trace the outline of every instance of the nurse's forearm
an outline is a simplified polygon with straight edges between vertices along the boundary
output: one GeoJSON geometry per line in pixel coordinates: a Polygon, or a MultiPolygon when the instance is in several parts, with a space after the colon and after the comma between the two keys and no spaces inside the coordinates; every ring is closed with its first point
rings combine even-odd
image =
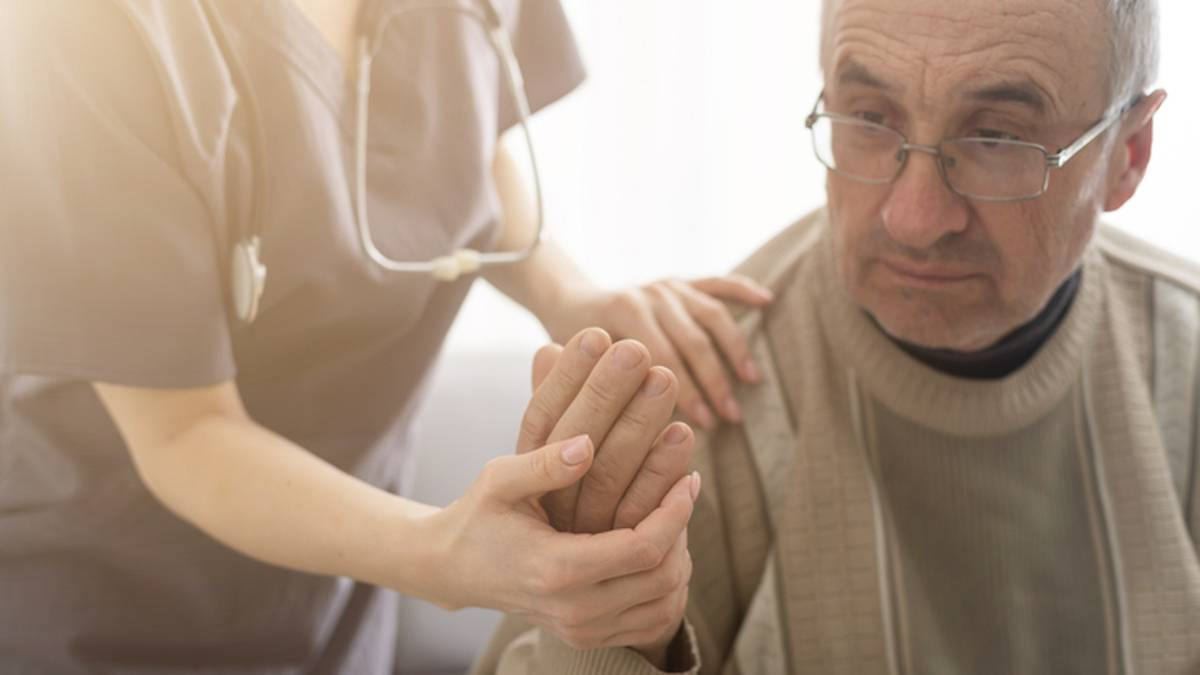
{"type": "MultiPolygon", "coordinates": [[[[547,239],[530,257],[521,263],[485,268],[484,277],[501,292],[528,309],[545,325],[553,320],[552,314],[572,300],[597,290],[560,247],[547,239]]],[[[493,167],[493,178],[502,209],[501,220],[501,232],[495,250],[508,251],[521,250],[529,246],[536,236],[537,226],[536,206],[529,188],[523,179],[517,166],[503,144],[497,144],[493,167]]]]}
{"type": "Polygon", "coordinates": [[[190,426],[163,447],[145,449],[134,454],[140,474],[150,490],[172,511],[224,544],[248,556],[272,564],[306,572],[344,576],[425,596],[430,589],[416,589],[414,583],[427,577],[419,554],[427,547],[416,531],[416,522],[436,509],[398,497],[354,478],[299,447],[250,421],[211,416],[190,426]]]}

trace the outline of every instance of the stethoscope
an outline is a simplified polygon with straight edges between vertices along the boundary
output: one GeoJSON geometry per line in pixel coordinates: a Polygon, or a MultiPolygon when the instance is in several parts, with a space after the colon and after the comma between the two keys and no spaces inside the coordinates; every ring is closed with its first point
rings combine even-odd
{"type": "MultiPolygon", "coordinates": [[[[517,263],[531,256],[543,239],[544,217],[541,181],[528,122],[530,112],[521,71],[499,13],[492,0],[467,0],[468,4],[451,0],[425,0],[410,2],[389,14],[379,25],[373,40],[365,34],[357,40],[357,87],[354,170],[355,174],[354,199],[358,238],[365,253],[373,262],[390,271],[429,274],[438,281],[450,282],[488,266],[517,263]],[[535,190],[537,225],[533,242],[523,250],[511,252],[483,252],[467,248],[423,262],[398,261],[383,253],[372,238],[367,209],[366,165],[370,84],[374,49],[391,21],[405,13],[438,10],[456,12],[479,23],[483,28],[496,55],[524,135],[535,190]]],[[[256,188],[252,197],[251,216],[232,249],[230,274],[232,303],[236,316],[244,323],[252,323],[258,314],[267,276],[267,268],[262,262],[261,229],[265,214],[265,200],[258,194],[267,187],[267,170],[260,111],[254,97],[249,95],[249,82],[238,56],[232,49],[216,14],[214,3],[202,3],[213,31],[230,64],[236,86],[247,103],[253,129],[253,160],[256,188]]]]}

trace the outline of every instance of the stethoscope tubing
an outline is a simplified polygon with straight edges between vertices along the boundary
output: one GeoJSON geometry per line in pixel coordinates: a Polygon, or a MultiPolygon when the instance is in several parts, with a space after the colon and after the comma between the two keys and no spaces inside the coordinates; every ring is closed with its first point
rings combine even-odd
{"type": "Polygon", "coordinates": [[[478,22],[484,27],[488,40],[498,57],[501,72],[506,81],[525,141],[534,185],[537,223],[533,242],[523,250],[508,252],[481,252],[471,249],[460,249],[451,254],[423,262],[395,260],[381,251],[372,237],[367,207],[366,168],[370,86],[373,51],[368,36],[360,37],[357,44],[358,52],[355,148],[355,206],[358,235],[365,255],[382,268],[395,272],[428,273],[442,281],[453,281],[463,274],[477,271],[484,266],[518,263],[530,257],[542,241],[544,232],[544,204],[541,179],[533,140],[528,121],[530,111],[521,72],[507,34],[491,0],[480,0],[489,11],[484,12],[475,4],[467,4],[433,1],[409,3],[392,13],[380,24],[377,35],[381,35],[388,22],[406,13],[437,10],[458,12],[478,22]]]}

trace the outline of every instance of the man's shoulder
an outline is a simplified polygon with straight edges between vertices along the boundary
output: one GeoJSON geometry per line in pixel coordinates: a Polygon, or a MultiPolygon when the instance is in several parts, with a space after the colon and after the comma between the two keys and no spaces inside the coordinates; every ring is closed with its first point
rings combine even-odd
{"type": "Polygon", "coordinates": [[[1140,280],[1144,283],[1164,283],[1172,285],[1189,294],[1200,298],[1200,263],[1171,252],[1115,227],[1106,225],[1097,232],[1097,244],[1106,264],[1128,276],[1140,280]]]}

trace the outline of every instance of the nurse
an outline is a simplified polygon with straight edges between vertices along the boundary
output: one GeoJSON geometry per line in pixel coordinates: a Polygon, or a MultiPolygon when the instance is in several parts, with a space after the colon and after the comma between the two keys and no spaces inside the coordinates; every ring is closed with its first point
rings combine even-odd
{"type": "MultiPolygon", "coordinates": [[[[115,1],[42,0],[0,4],[0,625],[0,664],[21,673],[129,672],[365,673],[390,671],[396,590],[451,607],[478,605],[539,616],[581,598],[601,599],[616,628],[645,629],[621,623],[622,610],[652,598],[622,581],[635,574],[638,551],[676,541],[690,514],[690,501],[668,497],[637,529],[590,536],[554,532],[533,498],[579,480],[595,455],[590,441],[569,439],[494,461],[463,498],[440,510],[399,497],[411,418],[435,356],[475,273],[450,282],[386,269],[366,256],[359,225],[370,220],[369,241],[391,260],[424,262],[457,249],[525,251],[537,231],[536,209],[498,137],[521,119],[486,29],[455,6],[493,17],[514,45],[531,111],[546,106],[579,84],[583,70],[556,0],[425,2],[403,0],[115,1]],[[355,49],[361,37],[373,62],[364,153],[355,153],[362,68],[355,49]],[[262,296],[244,294],[257,262],[269,269],[262,296]],[[536,569],[558,565],[557,584],[537,583],[536,569]]],[[[603,331],[582,332],[571,347],[603,353],[607,363],[654,360],[678,371],[685,410],[699,425],[738,417],[720,361],[726,358],[743,380],[757,376],[718,298],[762,304],[769,296],[746,281],[665,282],[621,293],[598,291],[549,243],[518,263],[484,269],[486,279],[535,313],[560,341],[591,324],[646,343],[612,343],[603,331]]]]}

